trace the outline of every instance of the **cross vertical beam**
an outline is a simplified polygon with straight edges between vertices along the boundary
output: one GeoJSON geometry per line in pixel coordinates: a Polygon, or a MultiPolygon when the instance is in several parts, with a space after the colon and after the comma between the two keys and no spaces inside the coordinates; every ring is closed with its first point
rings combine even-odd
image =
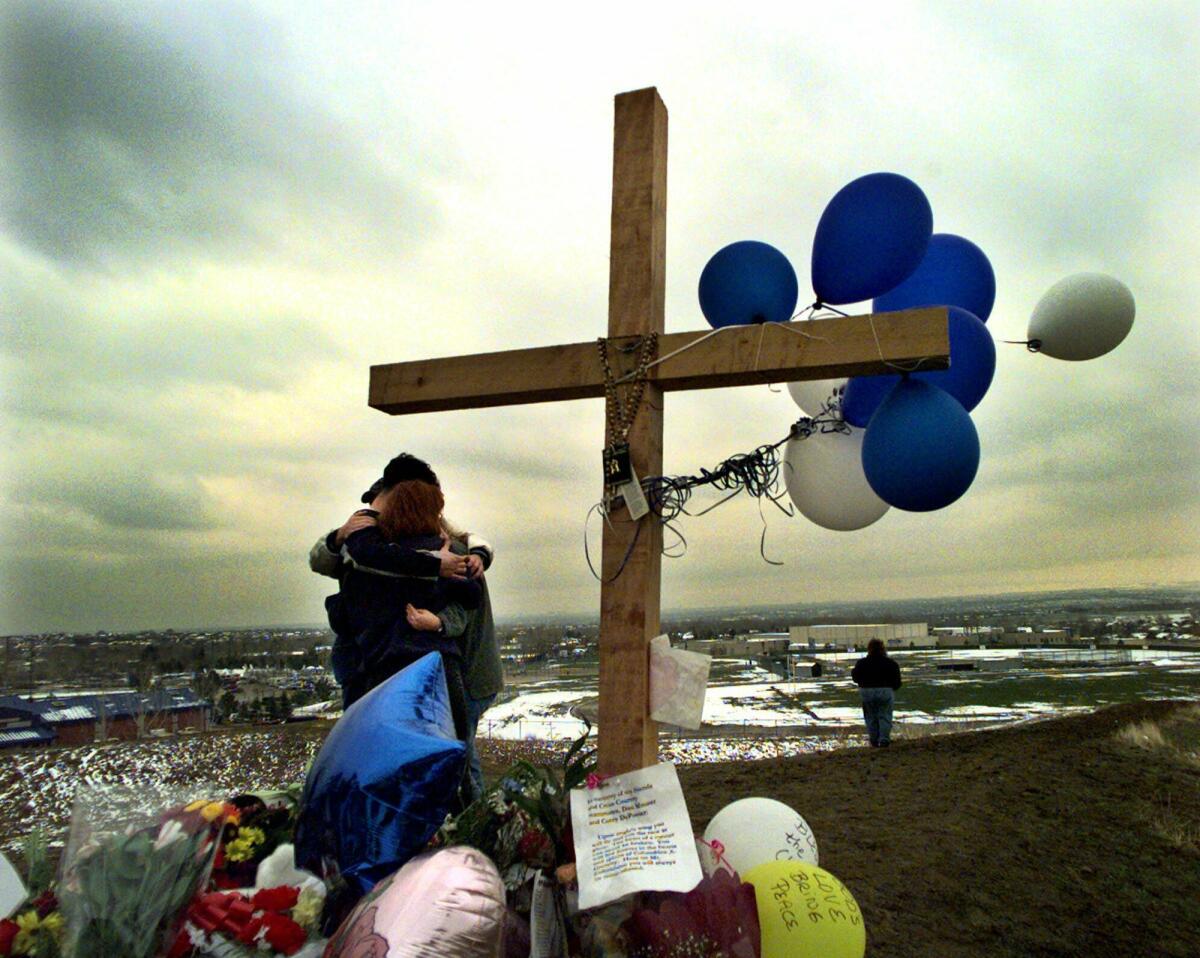
{"type": "MultiPolygon", "coordinates": [[[[662,526],[648,517],[634,524],[622,505],[603,528],[599,686],[599,769],[604,774],[616,774],[641,768],[657,762],[658,727],[649,717],[649,641],[659,632],[662,526]]],[[[650,88],[617,95],[615,105],[608,338],[664,333],[667,140],[667,110],[656,89],[650,88]]],[[[662,474],[663,398],[661,387],[647,381],[642,402],[626,438],[632,464],[639,478],[662,474]]],[[[611,435],[612,411],[606,407],[606,446],[621,438],[611,435]]]]}

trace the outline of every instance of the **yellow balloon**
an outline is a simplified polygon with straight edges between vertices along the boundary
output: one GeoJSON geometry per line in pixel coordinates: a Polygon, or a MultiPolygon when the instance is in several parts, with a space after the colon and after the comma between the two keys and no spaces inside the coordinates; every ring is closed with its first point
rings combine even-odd
{"type": "Polygon", "coordinates": [[[864,958],[866,943],[865,928],[860,909],[848,889],[828,871],[801,861],[783,860],[764,863],[750,870],[742,878],[754,886],[761,933],[761,958],[864,958]]]}

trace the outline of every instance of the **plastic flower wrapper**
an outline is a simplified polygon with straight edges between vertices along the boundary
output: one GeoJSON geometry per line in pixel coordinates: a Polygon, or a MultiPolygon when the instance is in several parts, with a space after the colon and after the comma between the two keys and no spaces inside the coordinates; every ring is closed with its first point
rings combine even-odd
{"type": "Polygon", "coordinates": [[[63,859],[59,893],[66,930],[63,954],[69,958],[150,958],[165,953],[174,940],[184,908],[208,880],[227,814],[224,803],[192,802],[212,790],[202,786],[169,786],[157,782],[136,786],[83,786],[77,791],[68,843],[63,859]]]}
{"type": "Polygon", "coordinates": [[[622,927],[631,944],[629,958],[760,958],[760,933],[754,888],[721,870],[702,880],[692,891],[685,893],[651,893],[622,927]]]}

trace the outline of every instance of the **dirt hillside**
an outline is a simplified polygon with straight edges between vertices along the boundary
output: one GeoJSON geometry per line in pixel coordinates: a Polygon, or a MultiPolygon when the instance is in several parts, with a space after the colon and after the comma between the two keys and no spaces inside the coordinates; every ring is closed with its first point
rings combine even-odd
{"type": "Polygon", "coordinates": [[[733,798],[761,795],[781,800],[803,813],[819,839],[821,863],[852,889],[866,918],[870,958],[982,958],[1200,956],[1200,706],[1155,702],[1112,707],[1096,713],[998,730],[895,743],[887,750],[854,749],[793,759],[686,767],[680,774],[697,831],[733,798]]]}

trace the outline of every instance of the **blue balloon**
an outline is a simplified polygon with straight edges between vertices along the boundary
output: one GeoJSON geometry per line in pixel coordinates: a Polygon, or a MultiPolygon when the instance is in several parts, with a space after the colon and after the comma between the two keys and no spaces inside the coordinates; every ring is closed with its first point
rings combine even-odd
{"type": "MultiPolygon", "coordinates": [[[[943,370],[912,373],[912,377],[938,387],[951,395],[969,412],[977,406],[989,388],[994,376],[996,357],[994,342],[986,326],[970,312],[951,306],[948,310],[948,327],[950,350],[950,368],[943,370]]],[[[899,374],[855,377],[849,380],[842,399],[843,418],[853,426],[866,427],[876,410],[901,379],[899,374]]]]}
{"type": "Polygon", "coordinates": [[[863,439],[862,457],[864,472],[871,487],[880,498],[899,509],[921,512],[943,508],[960,498],[971,485],[979,466],[980,448],[977,433],[970,416],[956,400],[935,386],[908,377],[896,386],[872,418],[863,439]]]}
{"type": "Polygon", "coordinates": [[[794,269],[784,254],[770,245],[756,241],[740,241],[724,247],[711,257],[701,274],[698,292],[702,312],[713,328],[768,322],[786,322],[794,315],[799,293],[798,282],[794,269]]]}
{"type": "Polygon", "coordinates": [[[916,270],[925,255],[932,234],[933,216],[929,202],[919,187],[908,178],[892,173],[874,173],[856,179],[841,189],[827,205],[817,226],[812,255],[812,283],[818,302],[830,304],[842,304],[869,300],[899,285],[916,270]]]}
{"type": "Polygon", "coordinates": [[[933,235],[924,258],[914,273],[896,287],[876,297],[873,303],[874,311],[879,312],[938,305],[956,306],[971,312],[985,323],[993,308],[996,290],[995,275],[989,260],[979,247],[963,237],[947,233],[933,235]]]}
{"type": "Polygon", "coordinates": [[[464,768],[465,743],[457,740],[440,653],[430,652],[357,700],[330,731],[306,778],[300,815],[295,832],[295,864],[320,875],[327,859],[335,861],[341,874],[363,894],[425,847],[451,809],[464,768]]]}

